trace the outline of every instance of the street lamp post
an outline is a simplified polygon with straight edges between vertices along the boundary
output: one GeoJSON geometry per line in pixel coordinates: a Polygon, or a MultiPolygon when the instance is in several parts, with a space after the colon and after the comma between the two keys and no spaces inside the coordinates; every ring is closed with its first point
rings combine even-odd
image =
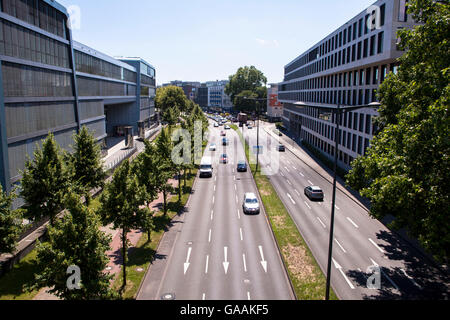
{"type": "MultiPolygon", "coordinates": [[[[334,231],[334,223],[336,203],[337,175],[337,166],[339,149],[341,112],[353,111],[364,108],[378,108],[381,104],[377,102],[373,102],[367,105],[354,106],[342,107],[339,103],[336,108],[331,108],[335,116],[336,123],[335,142],[334,167],[334,171],[332,200],[330,230],[329,245],[327,267],[326,294],[325,299],[329,300],[330,293],[331,277],[332,253],[333,249],[334,231]]],[[[295,105],[305,107],[309,105],[300,101],[293,104],[295,105]]],[[[318,109],[322,109],[329,110],[330,108],[323,107],[317,106],[309,106],[318,109]]]]}
{"type": "MultiPolygon", "coordinates": [[[[257,103],[257,152],[256,169],[256,173],[258,172],[259,164],[259,155],[260,151],[259,138],[259,123],[260,111],[259,104],[257,103]]],[[[267,98],[250,98],[244,97],[245,100],[252,100],[256,102],[262,102],[267,102],[267,98]]],[[[244,139],[245,141],[245,138],[244,139]]]]}

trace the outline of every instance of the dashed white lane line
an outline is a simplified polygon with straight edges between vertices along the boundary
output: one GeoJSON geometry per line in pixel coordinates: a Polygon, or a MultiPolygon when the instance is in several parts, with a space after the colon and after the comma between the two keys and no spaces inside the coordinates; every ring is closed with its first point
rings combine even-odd
{"type": "Polygon", "coordinates": [[[244,271],[247,272],[246,258],[244,253],[243,255],[243,259],[244,271]]]}
{"type": "Polygon", "coordinates": [[[360,228],[359,227],[354,221],[353,223],[353,220],[348,217],[347,216],[347,220],[356,228],[360,228]]]}
{"type": "Polygon", "coordinates": [[[297,170],[297,168],[293,166],[292,168],[295,170],[297,170]]]}
{"type": "Polygon", "coordinates": [[[334,239],[335,241],[344,253],[346,253],[346,251],[336,238],[334,239]]]}
{"type": "Polygon", "coordinates": [[[321,223],[324,228],[326,228],[326,226],[318,216],[317,218],[320,223],[321,223]]]}
{"type": "Polygon", "coordinates": [[[239,202],[238,197],[236,194],[236,203],[238,203],[239,202]]]}
{"type": "Polygon", "coordinates": [[[235,186],[235,191],[237,191],[237,185],[235,183],[234,188],[235,186]]]}
{"type": "Polygon", "coordinates": [[[312,209],[310,205],[305,201],[304,200],[305,205],[311,210],[312,209]]]}
{"type": "Polygon", "coordinates": [[[313,181],[312,183],[309,179],[308,182],[310,185],[313,185],[313,181]]]}
{"type": "Polygon", "coordinates": [[[287,195],[290,199],[293,204],[295,205],[296,203],[293,199],[291,195],[288,193],[287,195]]]}
{"type": "Polygon", "coordinates": [[[207,255],[206,258],[205,273],[206,275],[208,273],[209,263],[209,255],[207,255]]]}
{"type": "Polygon", "coordinates": [[[212,221],[214,216],[214,212],[212,209],[211,214],[211,219],[212,221]]]}
{"type": "Polygon", "coordinates": [[[382,253],[385,254],[384,250],[377,245],[371,238],[367,239],[382,253]]]}
{"type": "Polygon", "coordinates": [[[240,212],[241,211],[237,210],[238,219],[241,219],[240,212]]]}
{"type": "Polygon", "coordinates": [[[251,292],[247,292],[247,296],[249,301],[251,300],[250,293],[251,292]]]}
{"type": "Polygon", "coordinates": [[[214,191],[216,191],[216,185],[214,185],[214,191]]]}
{"type": "Polygon", "coordinates": [[[211,242],[212,230],[210,229],[209,231],[208,242],[211,242]]]}
{"type": "Polygon", "coordinates": [[[212,202],[214,205],[215,201],[215,196],[213,196],[212,202]]]}
{"type": "Polygon", "coordinates": [[[207,294],[203,293],[202,298],[202,300],[206,300],[206,295],[207,294]]]}
{"type": "Polygon", "coordinates": [[[305,177],[303,173],[301,172],[298,173],[303,177],[305,177]]]}
{"type": "Polygon", "coordinates": [[[282,171],[280,171],[280,175],[283,177],[285,177],[285,176],[282,171]]]}
{"type": "Polygon", "coordinates": [[[240,240],[243,241],[243,235],[242,228],[240,228],[240,240]]]}
{"type": "Polygon", "coordinates": [[[292,183],[287,179],[288,184],[292,186],[292,183]]]}
{"type": "Polygon", "coordinates": [[[296,192],[298,196],[300,196],[300,192],[299,191],[295,189],[294,191],[296,192]]]}
{"type": "Polygon", "coordinates": [[[290,170],[286,167],[284,167],[287,172],[290,173],[290,170]]]}

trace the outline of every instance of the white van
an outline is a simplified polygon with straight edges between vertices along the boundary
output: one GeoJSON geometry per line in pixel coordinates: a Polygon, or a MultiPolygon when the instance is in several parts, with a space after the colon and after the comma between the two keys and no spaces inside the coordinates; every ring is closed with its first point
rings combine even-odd
{"type": "Polygon", "coordinates": [[[212,161],[211,157],[203,157],[200,166],[200,177],[212,177],[213,171],[212,161]]]}

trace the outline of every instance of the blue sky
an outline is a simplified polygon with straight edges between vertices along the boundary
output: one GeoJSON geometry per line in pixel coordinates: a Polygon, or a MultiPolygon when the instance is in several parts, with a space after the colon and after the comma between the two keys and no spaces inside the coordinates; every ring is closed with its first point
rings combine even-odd
{"type": "Polygon", "coordinates": [[[158,85],[172,80],[195,81],[202,81],[228,79],[240,66],[253,65],[265,73],[269,83],[283,81],[283,67],[292,60],[372,4],[375,0],[224,0],[157,0],[59,0],[65,7],[78,6],[81,11],[80,29],[73,31],[74,39],[111,56],[140,56],[156,68],[158,85]]]}

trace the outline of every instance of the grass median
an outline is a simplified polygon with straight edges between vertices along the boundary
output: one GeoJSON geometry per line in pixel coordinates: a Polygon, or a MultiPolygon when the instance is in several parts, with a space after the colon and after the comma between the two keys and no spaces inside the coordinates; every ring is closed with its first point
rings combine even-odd
{"type": "MultiPolygon", "coordinates": [[[[246,155],[248,160],[262,200],[278,245],[281,251],[282,258],[288,272],[289,277],[293,286],[297,299],[302,300],[325,300],[326,278],[305,242],[288,212],[275,190],[267,176],[261,174],[260,170],[256,171],[256,166],[253,154],[250,153],[250,149],[241,132],[236,125],[230,126],[238,133],[244,146],[246,155]]],[[[337,300],[335,293],[331,290],[330,295],[330,299],[337,300]]]]}

